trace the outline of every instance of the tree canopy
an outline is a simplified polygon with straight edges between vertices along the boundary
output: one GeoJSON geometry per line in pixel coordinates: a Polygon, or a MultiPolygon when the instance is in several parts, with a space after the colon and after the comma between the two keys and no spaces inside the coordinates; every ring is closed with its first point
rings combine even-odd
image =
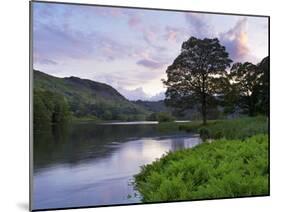
{"type": "Polygon", "coordinates": [[[169,105],[179,108],[184,108],[192,107],[196,104],[201,106],[200,110],[202,115],[203,123],[206,124],[207,112],[207,105],[211,105],[215,100],[215,95],[222,93],[223,84],[228,81],[226,75],[227,75],[226,68],[229,67],[232,61],[229,57],[229,55],[224,46],[222,46],[217,38],[211,39],[207,38],[203,39],[192,37],[183,43],[181,49],[181,53],[177,56],[173,63],[166,69],[167,76],[167,80],[163,80],[163,82],[167,87],[165,102],[169,105]]]}
{"type": "Polygon", "coordinates": [[[249,116],[253,116],[259,114],[259,113],[263,114],[268,115],[269,90],[269,70],[268,63],[269,57],[265,57],[260,63],[256,65],[249,62],[241,63],[235,63],[232,67],[229,75],[229,79],[232,83],[231,82],[231,86],[236,92],[237,100],[236,104],[241,108],[243,112],[248,114],[249,116]]]}
{"type": "Polygon", "coordinates": [[[68,110],[68,105],[64,97],[56,93],[55,93],[48,91],[34,90],[34,100],[33,98],[34,104],[34,126],[35,130],[45,129],[50,127],[53,124],[60,124],[65,123],[68,119],[70,115],[69,108],[68,110]]]}

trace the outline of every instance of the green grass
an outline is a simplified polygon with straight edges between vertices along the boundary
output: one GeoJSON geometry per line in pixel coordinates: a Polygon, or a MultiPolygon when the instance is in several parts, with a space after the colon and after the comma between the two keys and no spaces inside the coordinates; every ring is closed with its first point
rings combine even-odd
{"type": "Polygon", "coordinates": [[[204,143],[192,149],[181,150],[175,152],[171,152],[149,165],[143,166],[140,173],[135,176],[135,184],[136,188],[141,194],[144,202],[183,200],[206,199],[214,198],[235,197],[258,195],[268,195],[268,119],[265,117],[260,116],[258,117],[250,117],[228,120],[212,120],[203,126],[201,121],[195,121],[183,124],[172,123],[172,122],[159,124],[159,128],[165,131],[179,129],[188,132],[192,132],[199,133],[203,139],[217,139],[210,143],[204,143]]]}
{"type": "Polygon", "coordinates": [[[236,139],[243,139],[258,134],[263,134],[268,133],[268,121],[266,117],[262,116],[255,117],[248,117],[236,119],[226,120],[216,120],[208,121],[206,126],[202,126],[202,122],[197,121],[184,124],[179,126],[180,129],[189,132],[195,132],[200,133],[200,135],[206,138],[219,139],[219,138],[236,139]]]}
{"type": "MultiPolygon", "coordinates": [[[[184,200],[202,199],[232,197],[238,197],[256,195],[268,195],[268,136],[261,134],[245,139],[244,141],[236,139],[232,140],[221,139],[211,143],[204,143],[192,149],[187,149],[169,153],[165,156],[149,165],[142,166],[140,173],[135,176],[135,185],[137,189],[141,194],[144,202],[184,200]]],[[[219,126],[214,126],[214,130],[219,126]]],[[[249,135],[246,133],[242,135],[249,135]]]]}

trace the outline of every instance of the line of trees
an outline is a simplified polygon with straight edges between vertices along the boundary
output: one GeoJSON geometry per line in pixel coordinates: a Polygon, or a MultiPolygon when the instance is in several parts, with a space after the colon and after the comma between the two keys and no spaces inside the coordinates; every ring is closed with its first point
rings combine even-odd
{"type": "Polygon", "coordinates": [[[53,125],[59,125],[63,124],[67,122],[70,116],[70,113],[67,102],[63,96],[53,92],[44,90],[34,90],[33,100],[34,104],[33,103],[34,109],[33,107],[34,114],[33,112],[34,128],[35,130],[48,129],[53,125]]]}
{"type": "Polygon", "coordinates": [[[219,105],[223,106],[226,113],[232,113],[238,110],[251,116],[262,114],[268,115],[269,101],[269,57],[264,58],[260,63],[256,65],[249,62],[241,63],[235,63],[231,66],[232,61],[225,47],[221,44],[217,38],[211,39],[207,38],[203,39],[192,37],[182,43],[181,52],[170,66],[166,69],[167,76],[167,80],[163,80],[164,85],[167,86],[165,103],[170,106],[181,110],[185,110],[189,108],[194,108],[195,105],[200,105],[199,109],[202,116],[203,124],[206,124],[208,112],[213,108],[219,105]]]}

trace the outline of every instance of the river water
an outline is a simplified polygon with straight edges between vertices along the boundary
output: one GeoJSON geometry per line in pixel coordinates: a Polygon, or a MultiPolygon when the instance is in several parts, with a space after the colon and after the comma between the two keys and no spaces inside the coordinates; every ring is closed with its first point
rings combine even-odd
{"type": "Polygon", "coordinates": [[[36,133],[34,137],[34,164],[33,187],[33,209],[76,207],[119,204],[137,203],[141,201],[141,196],[134,189],[132,184],[133,176],[140,172],[140,166],[150,163],[170,151],[174,151],[180,149],[193,147],[201,142],[200,138],[196,135],[177,131],[171,132],[161,132],[158,127],[157,123],[150,122],[112,123],[97,124],[88,122],[84,123],[74,124],[69,127],[54,130],[51,132],[44,132],[36,133]]]}

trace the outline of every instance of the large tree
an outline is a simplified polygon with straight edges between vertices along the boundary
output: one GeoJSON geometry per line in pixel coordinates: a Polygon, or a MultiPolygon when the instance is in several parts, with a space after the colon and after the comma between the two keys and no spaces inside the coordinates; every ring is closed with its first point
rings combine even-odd
{"type": "Polygon", "coordinates": [[[162,82],[167,86],[165,103],[175,107],[186,109],[195,105],[200,105],[200,110],[202,115],[203,123],[206,124],[207,114],[207,106],[211,105],[215,100],[214,95],[221,93],[222,84],[227,81],[226,74],[226,68],[230,66],[231,60],[224,46],[222,46],[217,38],[211,39],[206,38],[202,40],[191,36],[187,41],[183,42],[180,53],[166,71],[167,75],[167,79],[162,82]]]}

